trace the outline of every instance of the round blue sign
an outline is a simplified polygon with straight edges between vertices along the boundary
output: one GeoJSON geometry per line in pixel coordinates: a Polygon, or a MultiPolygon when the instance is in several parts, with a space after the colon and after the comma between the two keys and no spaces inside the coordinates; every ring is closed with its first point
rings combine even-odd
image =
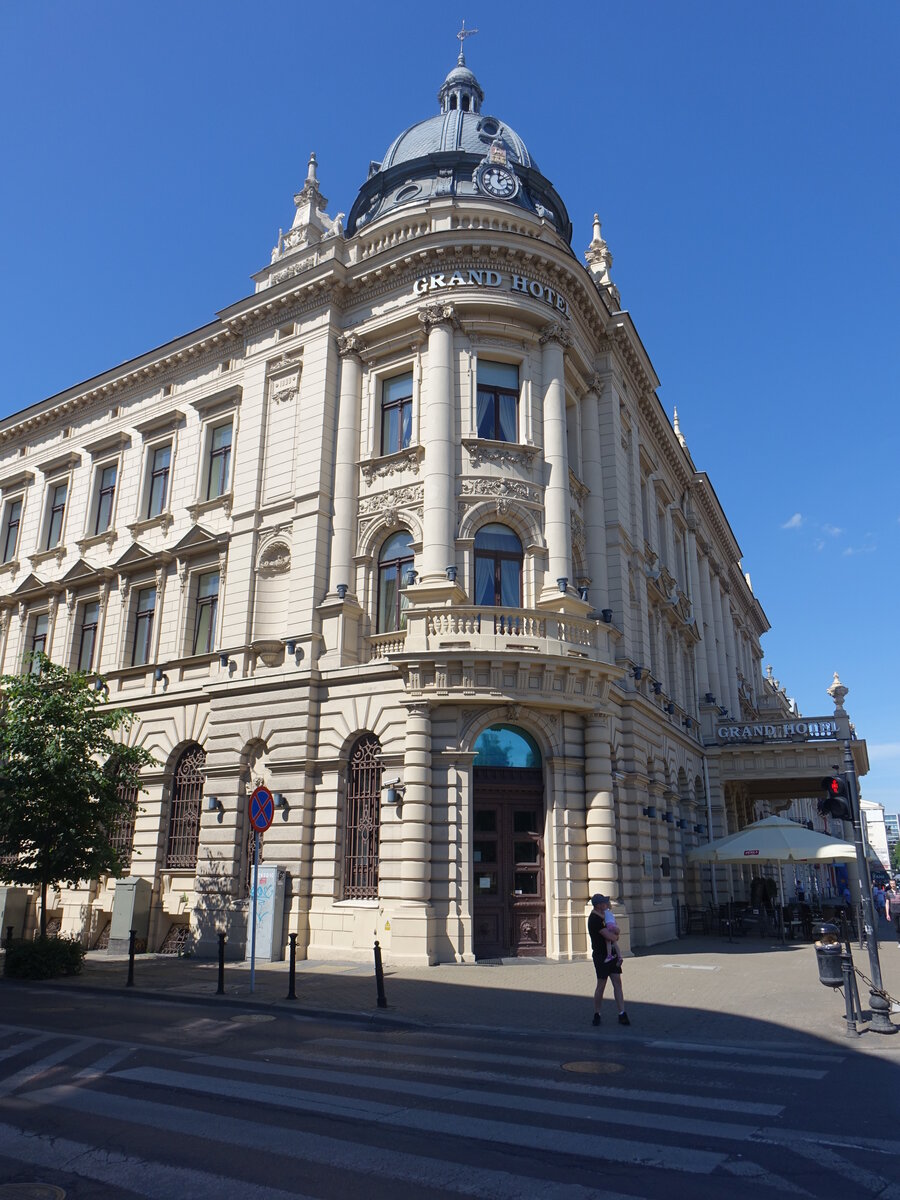
{"type": "Polygon", "coordinates": [[[261,833],[266,831],[271,825],[274,817],[274,801],[271,792],[263,787],[257,787],[249,798],[249,818],[251,825],[255,831],[261,833]]]}

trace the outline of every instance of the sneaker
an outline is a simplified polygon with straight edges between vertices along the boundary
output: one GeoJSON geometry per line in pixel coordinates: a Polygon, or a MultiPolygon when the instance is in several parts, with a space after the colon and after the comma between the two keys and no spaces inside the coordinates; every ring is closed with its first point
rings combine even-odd
{"type": "Polygon", "coordinates": [[[626,1026],[630,1025],[630,1020],[626,1012],[621,1012],[618,1017],[618,1021],[620,1025],[626,1026]]]}
{"type": "Polygon", "coordinates": [[[595,1012],[593,1015],[593,1019],[592,1022],[593,1026],[599,1026],[601,1023],[601,1018],[599,1013],[595,1012]]]}

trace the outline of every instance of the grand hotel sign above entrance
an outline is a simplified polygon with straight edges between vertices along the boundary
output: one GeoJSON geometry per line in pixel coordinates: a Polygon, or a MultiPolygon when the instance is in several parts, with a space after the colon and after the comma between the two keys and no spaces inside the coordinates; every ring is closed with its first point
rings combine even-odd
{"type": "Polygon", "coordinates": [[[414,295],[419,296],[436,291],[440,291],[461,287],[473,287],[487,289],[499,289],[530,296],[545,303],[568,319],[570,314],[568,300],[554,289],[526,276],[483,269],[465,269],[425,275],[414,281],[414,295]]]}
{"type": "Polygon", "coordinates": [[[750,742],[828,740],[836,739],[839,735],[837,722],[828,718],[806,718],[788,722],[743,724],[734,722],[716,725],[716,738],[719,743],[741,742],[750,742]]]}

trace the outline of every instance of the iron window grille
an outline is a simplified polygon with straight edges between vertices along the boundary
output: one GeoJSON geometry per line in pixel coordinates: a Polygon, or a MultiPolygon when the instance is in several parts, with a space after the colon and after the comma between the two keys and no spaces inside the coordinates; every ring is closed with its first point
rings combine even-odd
{"type": "Polygon", "coordinates": [[[122,867],[126,870],[130,870],[133,856],[133,846],[138,792],[136,787],[126,787],[120,784],[117,789],[117,794],[123,805],[127,805],[119,815],[114,828],[110,836],[110,844],[119,856],[122,867]]]}
{"type": "Polygon", "coordinates": [[[154,587],[140,589],[137,596],[134,635],[131,661],[133,665],[143,665],[150,662],[151,640],[156,599],[156,591],[154,587]]]}
{"type": "Polygon", "coordinates": [[[148,519],[158,516],[165,510],[167,502],[171,457],[171,445],[165,445],[156,448],[153,452],[150,472],[147,514],[148,519]]]}
{"type": "Polygon", "coordinates": [[[116,488],[117,474],[117,466],[113,464],[103,468],[100,475],[97,504],[97,510],[94,527],[94,534],[98,535],[105,532],[110,528],[112,520],[112,511],[116,488]]]}
{"type": "Polygon", "coordinates": [[[411,443],[412,427],[412,410],[413,376],[411,372],[384,381],[382,387],[382,442],[381,451],[383,455],[392,454],[408,447],[411,443]]]}
{"type": "Polygon", "coordinates": [[[194,632],[192,646],[192,655],[211,653],[215,641],[219,578],[218,572],[210,572],[199,576],[197,584],[197,596],[194,632]]]}
{"type": "Polygon", "coordinates": [[[66,505],[68,483],[63,483],[55,486],[51,495],[51,502],[47,535],[46,550],[54,549],[60,542],[66,505]]]}
{"type": "Polygon", "coordinates": [[[90,602],[85,604],[82,613],[77,664],[77,670],[88,673],[92,668],[99,620],[99,602],[90,602]]]}
{"type": "Polygon", "coordinates": [[[373,734],[365,734],[357,741],[351,751],[348,768],[346,814],[344,843],[343,899],[378,899],[378,889],[380,797],[382,773],[381,745],[373,734]]]}
{"type": "Polygon", "coordinates": [[[171,869],[196,868],[204,780],[203,771],[206,755],[200,746],[195,745],[187,748],[178,761],[174,773],[165,867],[171,869]]]}
{"type": "Polygon", "coordinates": [[[22,499],[15,499],[8,504],[4,533],[3,563],[11,562],[15,556],[17,547],[22,507],[22,499]]]}

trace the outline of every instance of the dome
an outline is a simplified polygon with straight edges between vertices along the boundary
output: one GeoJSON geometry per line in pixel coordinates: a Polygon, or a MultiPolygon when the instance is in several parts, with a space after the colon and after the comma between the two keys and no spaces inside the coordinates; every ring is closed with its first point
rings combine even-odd
{"type": "Polygon", "coordinates": [[[370,163],[369,176],[359,193],[347,220],[347,234],[399,207],[441,198],[468,198],[524,209],[551,223],[568,244],[571,239],[571,226],[564,205],[550,183],[542,176],[523,139],[499,117],[482,114],[483,89],[461,54],[439,89],[440,112],[406,128],[389,145],[381,161],[370,163]]]}

